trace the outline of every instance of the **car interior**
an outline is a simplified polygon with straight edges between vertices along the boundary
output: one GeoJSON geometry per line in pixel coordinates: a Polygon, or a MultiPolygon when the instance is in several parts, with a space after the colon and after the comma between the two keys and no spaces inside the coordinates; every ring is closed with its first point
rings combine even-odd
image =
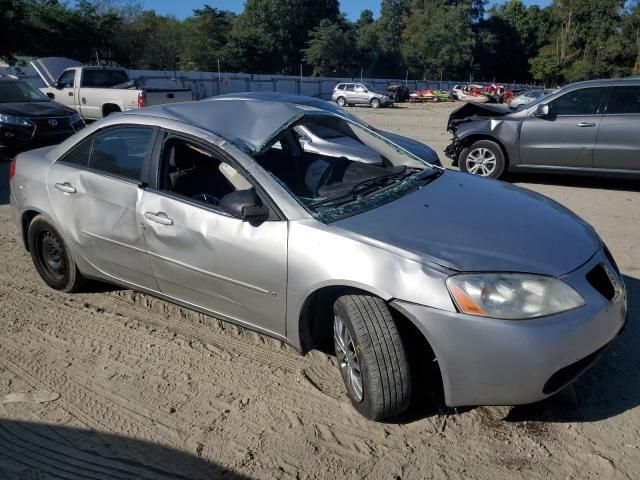
{"type": "Polygon", "coordinates": [[[203,147],[181,138],[171,137],[165,141],[163,150],[160,189],[166,191],[183,196],[200,203],[217,208],[229,214],[236,216],[237,211],[234,207],[240,199],[246,202],[249,196],[255,203],[259,203],[259,199],[252,185],[234,168],[203,147]]]}
{"type": "Polygon", "coordinates": [[[320,199],[341,197],[352,191],[358,186],[375,179],[401,179],[424,168],[425,164],[365,131],[341,119],[333,117],[305,117],[301,121],[278,136],[267,150],[254,157],[260,165],[274,176],[306,205],[320,199]],[[316,132],[323,131],[347,137],[380,154],[382,161],[380,165],[364,163],[344,156],[340,157],[327,156],[304,151],[299,142],[300,135],[295,131],[298,124],[316,132]]]}

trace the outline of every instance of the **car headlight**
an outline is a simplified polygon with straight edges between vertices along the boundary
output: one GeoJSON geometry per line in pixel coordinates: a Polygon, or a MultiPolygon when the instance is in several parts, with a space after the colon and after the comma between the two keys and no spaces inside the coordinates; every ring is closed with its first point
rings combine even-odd
{"type": "Polygon", "coordinates": [[[33,125],[27,118],[19,116],[8,115],[4,114],[0,114],[0,123],[10,124],[15,125],[32,127],[33,125]]]}
{"type": "Polygon", "coordinates": [[[527,319],[549,315],[569,310],[584,305],[584,300],[579,293],[562,280],[551,277],[529,274],[505,273],[489,273],[485,274],[462,274],[449,277],[446,281],[447,287],[460,311],[466,314],[512,320],[527,319]]]}
{"type": "Polygon", "coordinates": [[[70,118],[70,122],[73,124],[80,122],[82,119],[79,113],[73,113],[70,118]]]}

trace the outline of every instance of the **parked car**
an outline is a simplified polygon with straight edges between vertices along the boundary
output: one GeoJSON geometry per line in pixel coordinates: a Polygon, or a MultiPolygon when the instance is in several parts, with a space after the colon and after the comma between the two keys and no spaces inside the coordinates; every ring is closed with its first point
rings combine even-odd
{"type": "Polygon", "coordinates": [[[45,95],[25,81],[21,80],[16,77],[0,75],[0,158],[7,158],[21,151],[59,143],[84,127],[84,123],[78,113],[74,110],[52,101],[45,95]]]}
{"type": "Polygon", "coordinates": [[[334,89],[332,96],[332,101],[336,102],[341,107],[359,105],[368,105],[374,108],[384,107],[393,105],[393,100],[385,93],[376,91],[374,87],[370,85],[361,83],[339,83],[334,89]]]}
{"type": "Polygon", "coordinates": [[[86,121],[96,120],[114,113],[155,105],[180,102],[193,100],[192,90],[185,88],[162,89],[158,88],[137,88],[136,83],[130,79],[126,70],[121,68],[84,66],[78,62],[69,59],[52,57],[35,60],[32,65],[46,86],[41,89],[47,96],[79,112],[86,121]]]}
{"type": "Polygon", "coordinates": [[[617,80],[596,80],[572,84],[533,102],[516,112],[496,106],[466,105],[451,113],[447,129],[453,134],[453,140],[445,152],[462,171],[498,179],[506,171],[569,173],[629,177],[640,177],[640,138],[637,133],[640,122],[640,79],[621,79],[617,80]]]}
{"type": "Polygon", "coordinates": [[[454,99],[467,102],[476,103],[486,103],[489,101],[489,97],[483,93],[483,87],[479,85],[455,85],[452,89],[451,93],[454,99]]]}
{"type": "Polygon", "coordinates": [[[386,90],[386,94],[392,101],[397,103],[402,102],[406,102],[410,100],[410,91],[405,85],[394,84],[387,86],[386,90]]]}
{"type": "Polygon", "coordinates": [[[512,109],[517,109],[549,94],[551,92],[548,90],[530,90],[520,94],[516,96],[508,102],[508,106],[512,109]]]}
{"type": "Polygon", "coordinates": [[[132,288],[278,338],[303,353],[332,339],[347,393],[355,409],[371,419],[383,419],[403,412],[411,399],[413,357],[439,368],[446,405],[517,404],[540,400],[563,388],[592,364],[623,327],[627,310],[626,290],[614,260],[594,230],[570,211],[542,196],[502,182],[492,182],[430,165],[385,136],[329,106],[320,109],[320,100],[296,97],[296,103],[274,101],[274,95],[233,96],[127,112],[97,122],[60,145],[20,154],[12,166],[10,203],[25,244],[42,279],[52,288],[69,292],[79,288],[84,278],[93,278],[132,288]],[[297,126],[319,126],[339,131],[385,158],[382,165],[303,152],[294,130],[297,126]],[[492,215],[480,215],[468,205],[491,204],[492,215]]]}

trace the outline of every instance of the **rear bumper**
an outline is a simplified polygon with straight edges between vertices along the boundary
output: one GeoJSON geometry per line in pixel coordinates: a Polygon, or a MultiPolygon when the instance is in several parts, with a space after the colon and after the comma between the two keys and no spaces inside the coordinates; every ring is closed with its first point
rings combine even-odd
{"type": "Polygon", "coordinates": [[[586,304],[574,310],[547,317],[523,321],[510,321],[478,317],[436,310],[428,307],[397,301],[393,305],[409,316],[431,344],[437,359],[442,376],[446,404],[450,406],[481,405],[513,405],[529,403],[541,400],[563,388],[592,365],[621,330],[626,320],[627,310],[626,293],[614,301],[609,301],[586,281],[586,273],[601,263],[613,269],[603,252],[599,252],[587,264],[563,278],[584,296],[586,304]]]}

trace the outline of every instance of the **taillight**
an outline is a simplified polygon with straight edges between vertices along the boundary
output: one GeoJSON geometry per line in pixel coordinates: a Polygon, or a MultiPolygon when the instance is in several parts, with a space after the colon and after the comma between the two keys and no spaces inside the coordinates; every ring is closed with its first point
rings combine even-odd
{"type": "Polygon", "coordinates": [[[9,179],[11,179],[13,178],[15,174],[16,164],[16,159],[15,157],[11,159],[10,167],[9,168],[9,179]]]}
{"type": "Polygon", "coordinates": [[[138,108],[140,109],[145,107],[146,105],[146,95],[144,91],[140,91],[138,95],[138,108]]]}

